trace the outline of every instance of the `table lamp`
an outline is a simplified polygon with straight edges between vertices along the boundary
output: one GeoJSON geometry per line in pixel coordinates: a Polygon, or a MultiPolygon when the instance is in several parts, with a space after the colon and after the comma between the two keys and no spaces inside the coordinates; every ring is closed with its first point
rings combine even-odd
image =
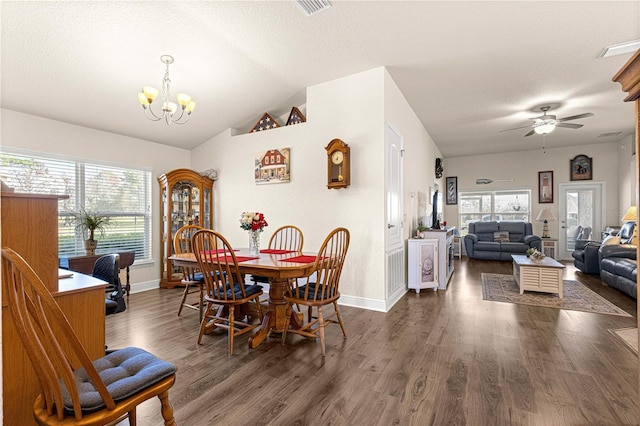
{"type": "MultiPolygon", "coordinates": [[[[621,221],[625,223],[628,222],[636,222],[637,220],[637,206],[633,205],[627,210],[621,221]]],[[[637,223],[635,227],[634,225],[633,238],[633,245],[637,245],[637,223]]]]}
{"type": "Polygon", "coordinates": [[[543,208],[545,209],[541,210],[536,219],[538,221],[542,221],[544,222],[542,238],[550,238],[549,234],[548,221],[552,220],[556,220],[556,218],[554,214],[547,208],[543,208]]]}

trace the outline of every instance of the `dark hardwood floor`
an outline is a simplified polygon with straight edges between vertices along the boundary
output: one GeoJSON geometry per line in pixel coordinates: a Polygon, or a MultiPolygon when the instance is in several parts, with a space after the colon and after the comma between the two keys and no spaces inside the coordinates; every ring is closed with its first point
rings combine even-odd
{"type": "MultiPolygon", "coordinates": [[[[387,314],[342,306],[348,337],[344,340],[338,325],[327,326],[327,357],[322,359],[318,342],[291,334],[283,346],[279,338],[271,337],[256,350],[247,349],[248,334],[235,339],[234,356],[228,357],[226,334],[205,335],[202,346],[197,345],[198,325],[197,311],[189,310],[176,317],[182,289],[158,289],[132,295],[126,312],[107,317],[107,343],[110,347],[139,346],[178,365],[177,382],[169,393],[178,425],[386,425],[638,425],[638,358],[607,330],[636,326],[636,301],[567,265],[564,279],[576,279],[634,316],[624,317],[482,301],[481,272],[512,274],[510,262],[469,261],[465,258],[458,262],[447,291],[408,292],[387,314]]],[[[154,398],[138,408],[138,425],[161,425],[160,403],[154,398]]]]}

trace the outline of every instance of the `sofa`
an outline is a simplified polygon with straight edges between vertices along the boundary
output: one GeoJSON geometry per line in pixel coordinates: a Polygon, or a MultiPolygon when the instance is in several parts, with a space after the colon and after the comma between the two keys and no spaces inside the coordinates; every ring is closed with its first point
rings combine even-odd
{"type": "Polygon", "coordinates": [[[512,261],[511,255],[516,254],[526,254],[527,250],[531,248],[535,248],[541,251],[541,237],[533,235],[532,224],[528,222],[514,221],[487,221],[489,222],[480,221],[478,222],[470,222],[468,226],[468,233],[464,238],[464,243],[467,255],[471,259],[512,261]]]}
{"type": "Polygon", "coordinates": [[[617,237],[618,241],[614,239],[613,244],[608,244],[606,239],[599,249],[598,254],[601,280],[609,286],[621,291],[637,300],[637,269],[636,246],[629,244],[633,241],[634,223],[630,222],[625,224],[621,229],[617,237]]]}
{"type": "Polygon", "coordinates": [[[576,239],[574,249],[572,256],[574,259],[574,266],[583,273],[588,274],[600,274],[600,269],[599,250],[602,245],[600,242],[582,239],[576,239]]]}

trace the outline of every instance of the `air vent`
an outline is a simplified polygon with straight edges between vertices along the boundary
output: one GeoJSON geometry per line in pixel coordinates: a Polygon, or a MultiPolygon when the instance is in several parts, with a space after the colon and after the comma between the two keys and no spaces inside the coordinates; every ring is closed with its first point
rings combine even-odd
{"type": "Polygon", "coordinates": [[[621,132],[623,131],[618,131],[616,132],[607,132],[599,134],[597,137],[609,137],[618,136],[623,133],[621,132]]]}
{"type": "Polygon", "coordinates": [[[326,9],[332,6],[328,0],[295,0],[298,7],[307,17],[326,9]]]}

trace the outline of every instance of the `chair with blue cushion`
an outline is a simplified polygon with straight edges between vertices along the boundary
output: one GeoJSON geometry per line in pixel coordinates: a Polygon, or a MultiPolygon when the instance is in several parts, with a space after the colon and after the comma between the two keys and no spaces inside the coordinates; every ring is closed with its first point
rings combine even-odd
{"type": "Polygon", "coordinates": [[[17,332],[39,380],[42,391],[34,403],[34,420],[40,425],[78,424],[87,425],[114,424],[128,418],[131,425],[136,425],[136,407],[143,402],[156,396],[161,400],[161,412],[165,425],[175,425],[172,406],[169,401],[169,390],[175,382],[175,366],[139,348],[131,347],[114,351],[96,360],[91,360],[63,312],[42,281],[22,257],[10,248],[2,248],[3,295],[17,332]],[[80,368],[74,368],[70,360],[77,360],[80,368]]]}
{"type": "MultiPolygon", "coordinates": [[[[199,311],[199,321],[202,320],[204,301],[204,279],[201,273],[195,269],[187,266],[183,266],[181,284],[183,284],[184,288],[178,312],[179,317],[184,307],[199,311]],[[197,292],[199,293],[198,303],[193,303],[187,302],[188,295],[197,292]]],[[[193,235],[199,230],[204,229],[196,225],[186,225],[177,230],[173,241],[173,246],[174,254],[188,253],[192,252],[191,239],[193,235]]]]}
{"type": "Polygon", "coordinates": [[[197,343],[201,344],[202,338],[205,333],[219,327],[228,330],[228,353],[232,356],[234,337],[249,332],[261,324],[259,323],[251,323],[247,315],[243,315],[243,305],[250,303],[254,304],[259,317],[260,323],[263,319],[262,308],[258,299],[263,293],[261,285],[246,285],[243,277],[237,267],[238,262],[235,252],[226,239],[219,233],[212,230],[204,229],[196,232],[192,238],[192,247],[200,270],[203,275],[206,289],[204,297],[205,307],[197,343]],[[235,308],[239,308],[237,313],[235,308]]]}
{"type": "Polygon", "coordinates": [[[324,330],[326,323],[330,322],[339,324],[345,338],[346,332],[337,302],[340,296],[339,289],[340,277],[350,241],[350,232],[344,228],[336,228],[326,237],[317,255],[312,269],[308,277],[297,280],[294,286],[285,291],[284,298],[287,303],[284,329],[282,340],[284,344],[288,332],[296,333],[308,337],[316,338],[320,337],[322,356],[326,355],[324,330]],[[293,304],[308,306],[307,322],[298,329],[289,328],[293,304]],[[325,317],[322,307],[330,304],[334,305],[334,311],[325,317]],[[312,311],[315,306],[317,310],[317,316],[313,318],[312,311]],[[337,316],[337,320],[332,319],[337,316]]]}

